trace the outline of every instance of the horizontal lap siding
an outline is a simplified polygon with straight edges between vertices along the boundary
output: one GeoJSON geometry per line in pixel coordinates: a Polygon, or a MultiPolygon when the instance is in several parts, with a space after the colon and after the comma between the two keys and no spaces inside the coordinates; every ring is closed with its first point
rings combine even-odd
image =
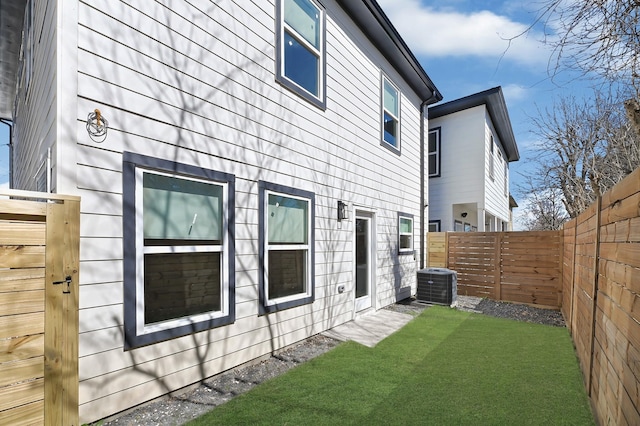
{"type": "Polygon", "coordinates": [[[100,8],[93,3],[81,2],[79,8],[77,160],[78,185],[82,201],[81,239],[80,352],[81,420],[92,421],[251,360],[353,318],[353,257],[352,250],[353,220],[336,224],[336,200],[377,211],[377,308],[393,302],[401,288],[415,287],[415,257],[397,255],[397,211],[413,214],[417,249],[420,212],[419,161],[419,100],[334,2],[327,2],[327,111],[319,110],[275,83],[274,4],[266,2],[153,2],[143,8],[137,2],[127,1],[100,8]],[[123,353],[122,260],[122,154],[125,150],[236,175],[236,323],[123,353]],[[264,180],[316,193],[315,248],[316,300],[313,304],[258,317],[258,180],[264,180]],[[401,89],[402,155],[398,156],[380,145],[380,66],[401,89]],[[94,143],[83,128],[88,111],[98,108],[109,121],[109,133],[104,143],[94,143]],[[340,284],[348,289],[341,295],[336,290],[340,284]]]}
{"type": "MultiPolygon", "coordinates": [[[[55,2],[33,2],[33,22],[32,35],[34,39],[32,52],[33,64],[29,86],[24,85],[18,86],[15,116],[14,139],[21,141],[14,146],[12,152],[14,163],[21,166],[13,168],[14,189],[37,190],[35,176],[46,161],[47,155],[47,148],[55,146],[56,138],[56,81],[57,73],[55,67],[57,50],[56,45],[57,40],[56,17],[57,8],[55,2]]],[[[51,183],[55,188],[55,182],[51,183]]]]}

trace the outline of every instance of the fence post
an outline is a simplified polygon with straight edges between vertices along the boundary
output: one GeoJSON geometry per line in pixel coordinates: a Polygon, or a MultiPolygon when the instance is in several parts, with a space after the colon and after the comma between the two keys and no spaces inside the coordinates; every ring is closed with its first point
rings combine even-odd
{"type": "Polygon", "coordinates": [[[592,397],[593,369],[595,354],[595,339],[597,318],[596,317],[598,293],[599,289],[599,273],[600,251],[601,227],[601,217],[602,197],[598,195],[596,202],[597,207],[595,212],[596,220],[596,231],[594,269],[595,267],[593,295],[592,318],[591,341],[589,369],[589,381],[588,394],[590,398],[592,397]]]}
{"type": "Polygon", "coordinates": [[[444,246],[445,254],[444,258],[445,264],[445,268],[449,268],[449,232],[445,232],[444,246]]]}
{"type": "Polygon", "coordinates": [[[501,292],[501,283],[502,261],[502,246],[504,239],[504,232],[495,232],[494,261],[495,267],[494,278],[494,282],[495,300],[502,301],[501,292]]]}
{"type": "Polygon", "coordinates": [[[575,285],[576,254],[577,236],[577,220],[575,220],[573,224],[574,231],[573,232],[573,245],[571,257],[572,266],[571,275],[571,279],[570,283],[571,287],[570,309],[569,316],[570,322],[569,329],[573,337],[574,331],[573,327],[575,323],[574,312],[575,285]]]}
{"type": "Polygon", "coordinates": [[[78,425],[79,416],[78,411],[79,394],[78,387],[78,288],[79,266],[79,201],[66,200],[62,203],[47,203],[45,270],[45,331],[44,384],[44,420],[46,425],[78,425]]]}

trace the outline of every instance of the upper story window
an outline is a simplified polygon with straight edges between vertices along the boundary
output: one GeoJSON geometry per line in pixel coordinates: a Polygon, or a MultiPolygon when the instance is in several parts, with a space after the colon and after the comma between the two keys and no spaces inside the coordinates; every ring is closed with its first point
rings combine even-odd
{"type": "Polygon", "coordinates": [[[323,8],[313,0],[278,0],[277,4],[278,46],[276,79],[283,85],[321,108],[325,108],[325,13],[323,8]]]}
{"type": "Polygon", "coordinates": [[[382,135],[383,143],[397,150],[400,150],[400,92],[387,78],[383,76],[382,105],[382,135]]]}
{"type": "Polygon", "coordinates": [[[440,149],[441,147],[441,128],[439,127],[429,131],[428,138],[428,167],[429,177],[441,177],[441,169],[440,171],[441,163],[440,149]]]}

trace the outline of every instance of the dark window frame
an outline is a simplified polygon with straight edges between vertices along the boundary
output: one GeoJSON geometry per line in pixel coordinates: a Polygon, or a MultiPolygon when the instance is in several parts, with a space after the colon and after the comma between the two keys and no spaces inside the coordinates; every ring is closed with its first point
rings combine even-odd
{"type": "Polygon", "coordinates": [[[437,230],[435,231],[428,231],[431,232],[441,232],[441,220],[429,220],[429,225],[433,225],[432,224],[437,226],[437,230]]]}
{"type": "Polygon", "coordinates": [[[392,152],[401,156],[402,136],[402,116],[401,107],[402,93],[399,87],[387,76],[383,73],[381,73],[380,102],[380,145],[392,152]],[[398,111],[396,119],[397,119],[397,125],[396,146],[385,140],[385,114],[386,110],[385,105],[385,81],[396,90],[397,94],[398,111]]]}
{"type": "Polygon", "coordinates": [[[127,350],[234,323],[235,317],[235,175],[195,166],[128,152],[123,152],[123,229],[124,281],[123,285],[124,295],[124,349],[127,350]],[[136,172],[137,168],[189,178],[209,181],[213,183],[227,184],[227,199],[222,201],[226,214],[226,222],[227,244],[222,250],[227,252],[223,258],[228,261],[221,266],[226,269],[228,303],[226,315],[145,333],[138,333],[138,325],[140,312],[138,305],[138,271],[137,252],[136,191],[136,172]]]}
{"type": "Polygon", "coordinates": [[[259,314],[263,315],[295,307],[313,303],[315,298],[315,194],[312,192],[264,181],[259,181],[259,297],[260,301],[259,314]],[[267,238],[268,227],[266,213],[267,193],[271,192],[286,196],[308,199],[309,203],[308,243],[309,251],[307,258],[307,262],[308,280],[307,285],[309,290],[304,294],[301,293],[299,298],[292,299],[276,303],[270,303],[266,289],[267,283],[268,266],[266,263],[266,252],[268,243],[267,238]]]}
{"type": "MultiPolygon", "coordinates": [[[[320,43],[318,79],[318,83],[319,95],[317,96],[307,90],[290,78],[285,75],[284,64],[285,57],[284,52],[284,38],[285,30],[283,4],[284,0],[276,0],[276,67],[275,78],[276,82],[322,110],[326,110],[326,8],[316,0],[309,0],[319,11],[321,15],[319,20],[321,25],[320,34],[321,39],[320,43]]],[[[298,39],[300,35],[292,34],[294,38],[298,39]]]]}
{"type": "Polygon", "coordinates": [[[441,141],[441,127],[436,127],[429,130],[427,140],[427,153],[428,151],[427,160],[427,169],[429,166],[429,159],[433,154],[436,158],[436,163],[437,173],[431,173],[429,169],[427,170],[429,178],[441,177],[441,141]],[[436,152],[431,152],[430,150],[429,137],[432,133],[436,135],[436,152]]]}
{"type": "Polygon", "coordinates": [[[398,247],[398,255],[415,255],[415,222],[414,215],[407,213],[402,212],[398,212],[397,217],[398,233],[397,237],[398,247]],[[401,236],[403,235],[400,230],[400,225],[401,219],[411,219],[411,249],[401,249],[401,236]]]}

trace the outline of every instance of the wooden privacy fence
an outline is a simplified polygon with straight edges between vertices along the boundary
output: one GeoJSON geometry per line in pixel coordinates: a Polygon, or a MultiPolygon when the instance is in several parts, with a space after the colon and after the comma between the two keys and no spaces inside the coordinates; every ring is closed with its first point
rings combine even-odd
{"type": "Polygon", "coordinates": [[[586,387],[599,424],[640,425],[640,168],[600,198],[578,217],[566,223],[561,232],[541,233],[429,233],[429,267],[446,267],[458,271],[458,293],[493,298],[499,300],[547,305],[560,307],[573,339],[586,387]]]}
{"type": "Polygon", "coordinates": [[[0,424],[78,425],[78,276],[79,254],[79,198],[20,191],[3,191],[1,195],[10,195],[13,199],[0,199],[0,372],[0,424]]]}
{"type": "Polygon", "coordinates": [[[557,231],[544,232],[428,233],[428,267],[446,267],[458,272],[458,294],[482,297],[559,309],[562,303],[562,261],[561,254],[562,240],[561,233],[557,231]]]}
{"type": "Polygon", "coordinates": [[[604,195],[585,212],[564,226],[564,259],[565,268],[563,313],[573,338],[588,392],[599,424],[640,425],[640,216],[640,168],[604,195]]]}

